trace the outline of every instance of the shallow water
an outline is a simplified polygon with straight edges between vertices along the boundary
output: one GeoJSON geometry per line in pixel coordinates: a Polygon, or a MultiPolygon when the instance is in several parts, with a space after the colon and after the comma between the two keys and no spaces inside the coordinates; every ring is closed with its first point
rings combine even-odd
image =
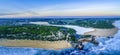
{"type": "MultiPolygon", "coordinates": [[[[0,47],[0,55],[120,55],[120,30],[119,30],[117,34],[115,34],[113,38],[107,38],[103,37],[99,38],[96,39],[100,42],[98,46],[94,45],[95,44],[89,43],[85,44],[85,46],[84,50],[80,50],[82,51],[73,48],[69,48],[55,51],[56,50],[48,50],[37,48],[27,48],[13,47],[0,47]]],[[[113,24],[120,29],[120,25],[120,21],[118,21],[113,24]]]]}

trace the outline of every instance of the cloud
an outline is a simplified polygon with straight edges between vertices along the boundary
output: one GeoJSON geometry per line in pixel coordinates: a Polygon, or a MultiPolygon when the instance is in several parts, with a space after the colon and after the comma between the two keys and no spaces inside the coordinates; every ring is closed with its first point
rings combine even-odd
{"type": "Polygon", "coordinates": [[[59,5],[45,7],[41,9],[37,8],[37,9],[32,11],[36,12],[41,16],[83,16],[81,15],[86,16],[92,15],[92,16],[96,15],[94,16],[99,15],[120,15],[120,13],[115,11],[119,11],[120,7],[119,9],[118,6],[115,4],[106,3],[100,4],[81,4],[75,3],[77,4],[72,3],[74,4],[57,4],[59,5]]]}
{"type": "Polygon", "coordinates": [[[23,13],[2,13],[0,14],[0,18],[11,17],[28,17],[37,16],[39,14],[32,12],[25,12],[23,13]]]}
{"type": "Polygon", "coordinates": [[[20,13],[0,13],[0,16],[12,15],[15,15],[20,13]]]}

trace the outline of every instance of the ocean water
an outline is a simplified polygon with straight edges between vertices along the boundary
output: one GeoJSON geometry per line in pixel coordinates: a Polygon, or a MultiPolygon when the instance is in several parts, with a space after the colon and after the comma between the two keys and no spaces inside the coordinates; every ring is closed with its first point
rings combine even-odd
{"type": "Polygon", "coordinates": [[[2,47],[1,45],[0,50],[0,55],[70,55],[70,53],[76,49],[72,48],[70,48],[59,50],[55,50],[57,51],[53,50],[50,50],[37,48],[28,48],[14,47],[2,47]]]}
{"type": "MultiPolygon", "coordinates": [[[[50,50],[39,48],[28,48],[14,47],[2,47],[1,45],[0,50],[0,55],[120,55],[120,29],[117,34],[115,34],[113,38],[104,38],[106,37],[102,38],[98,38],[96,39],[100,42],[98,46],[94,45],[95,44],[89,43],[85,44],[85,46],[84,50],[78,50],[73,48],[69,48],[58,50],[50,50]]],[[[116,27],[120,28],[120,21],[118,21],[114,23],[116,27]]]]}

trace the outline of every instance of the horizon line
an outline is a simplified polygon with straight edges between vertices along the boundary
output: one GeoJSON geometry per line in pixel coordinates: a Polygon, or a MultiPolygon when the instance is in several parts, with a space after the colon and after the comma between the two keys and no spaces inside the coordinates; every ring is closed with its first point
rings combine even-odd
{"type": "Polygon", "coordinates": [[[113,18],[111,17],[115,18],[113,17],[119,17],[120,19],[120,16],[31,16],[27,17],[0,17],[1,18],[113,18]]]}

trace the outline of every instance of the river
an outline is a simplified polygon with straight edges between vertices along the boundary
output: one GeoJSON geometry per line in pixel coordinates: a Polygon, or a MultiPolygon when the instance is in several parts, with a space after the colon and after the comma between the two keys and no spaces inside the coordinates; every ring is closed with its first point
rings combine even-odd
{"type": "Polygon", "coordinates": [[[94,31],[94,29],[92,28],[87,28],[74,25],[56,25],[50,24],[47,22],[28,22],[31,24],[42,25],[53,26],[64,27],[74,29],[76,32],[76,34],[84,35],[84,33],[92,31],[94,31]]]}
{"type": "Polygon", "coordinates": [[[47,22],[30,22],[30,24],[42,25],[51,26],[55,26],[69,28],[74,29],[76,32],[76,34],[83,35],[87,35],[100,36],[112,36],[117,33],[115,32],[118,32],[118,29],[116,28],[108,29],[104,29],[92,28],[88,28],[75,25],[58,25],[50,24],[47,22]]]}
{"type": "Polygon", "coordinates": [[[84,35],[84,33],[92,31],[94,31],[94,29],[92,28],[87,28],[78,26],[72,25],[51,25],[53,26],[64,27],[74,29],[76,32],[76,34],[84,35]]]}

